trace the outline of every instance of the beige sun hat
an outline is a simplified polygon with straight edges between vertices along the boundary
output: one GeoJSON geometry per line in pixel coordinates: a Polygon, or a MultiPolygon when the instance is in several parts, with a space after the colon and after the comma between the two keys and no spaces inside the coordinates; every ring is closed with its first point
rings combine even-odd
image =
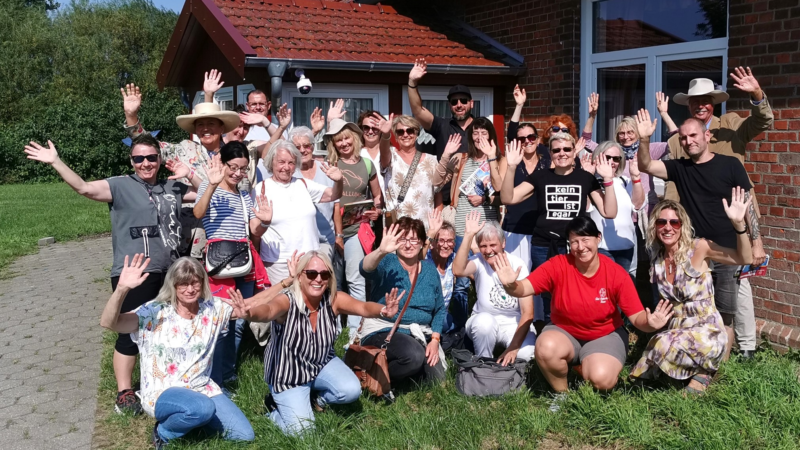
{"type": "Polygon", "coordinates": [[[177,125],[184,130],[191,134],[195,134],[195,120],[203,118],[215,118],[223,122],[223,133],[227,133],[237,128],[240,123],[240,119],[239,114],[233,111],[222,111],[217,103],[203,102],[196,105],[192,114],[178,116],[176,119],[177,125]]]}
{"type": "Polygon", "coordinates": [[[326,146],[327,142],[334,136],[340,132],[345,128],[348,128],[353,131],[363,140],[363,133],[361,129],[354,123],[346,121],[342,119],[333,119],[330,123],[326,132],[323,137],[323,141],[326,146]]]}
{"type": "Polygon", "coordinates": [[[715,89],[715,85],[712,80],[705,78],[696,78],[691,81],[687,94],[679,93],[674,96],[674,103],[681,105],[688,105],[689,98],[693,96],[711,96],[714,104],[719,104],[728,100],[729,96],[726,92],[715,89]]]}

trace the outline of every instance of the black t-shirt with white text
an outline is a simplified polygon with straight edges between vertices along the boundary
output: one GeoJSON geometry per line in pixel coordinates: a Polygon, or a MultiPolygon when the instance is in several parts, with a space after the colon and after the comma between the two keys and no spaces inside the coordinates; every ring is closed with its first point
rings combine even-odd
{"type": "Polygon", "coordinates": [[[530,175],[526,181],[534,187],[534,194],[537,198],[538,212],[535,230],[532,239],[532,245],[539,246],[549,246],[551,239],[565,240],[564,231],[567,224],[573,218],[586,213],[588,195],[592,192],[601,189],[600,183],[594,176],[583,170],[574,170],[566,175],[557,175],[554,169],[537,170],[530,175]]]}
{"type": "Polygon", "coordinates": [[[723,198],[730,203],[733,188],[737,186],[749,191],[752,187],[745,169],[739,160],[730,156],[715,154],[710,161],[698,164],[687,158],[664,161],[669,181],[673,181],[680,196],[680,202],[687,212],[697,237],[707,239],[725,247],[736,248],[737,238],[732,224],[726,215],[722,201],[723,198]]]}

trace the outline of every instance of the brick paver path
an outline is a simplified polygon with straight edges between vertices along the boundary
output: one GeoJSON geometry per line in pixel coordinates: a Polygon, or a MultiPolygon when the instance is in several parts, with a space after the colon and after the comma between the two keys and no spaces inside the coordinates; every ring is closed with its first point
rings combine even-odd
{"type": "Polygon", "coordinates": [[[77,242],[61,243],[41,248],[38,254],[25,256],[12,263],[10,271],[17,274],[14,278],[0,281],[0,448],[6,450],[29,449],[87,449],[91,447],[102,344],[102,331],[98,319],[110,292],[109,271],[112,253],[110,236],[77,242]]]}

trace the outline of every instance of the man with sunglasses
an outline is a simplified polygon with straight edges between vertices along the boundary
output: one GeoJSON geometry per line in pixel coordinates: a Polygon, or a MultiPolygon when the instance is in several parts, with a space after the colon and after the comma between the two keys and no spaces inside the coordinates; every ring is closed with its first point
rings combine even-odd
{"type": "MultiPolygon", "coordinates": [[[[720,200],[725,199],[730,205],[733,188],[740,187],[748,192],[752,187],[743,165],[734,157],[711,152],[712,132],[698,118],[689,118],[680,127],[678,133],[682,151],[690,157],[664,161],[652,160],[649,153],[650,137],[655,132],[656,120],[651,121],[648,110],[641,109],[637,116],[637,126],[640,136],[639,167],[642,172],[673,182],[680,197],[680,203],[685,208],[694,228],[695,236],[712,241],[724,247],[736,248],[737,234],[742,234],[731,224],[720,200]]],[[[714,284],[715,304],[721,315],[729,336],[729,342],[733,342],[734,336],[732,325],[739,306],[738,301],[739,282],[735,274],[739,266],[715,263],[711,267],[714,284]]],[[[747,220],[751,241],[759,240],[757,215],[754,206],[750,202],[747,213],[747,220]]]]}

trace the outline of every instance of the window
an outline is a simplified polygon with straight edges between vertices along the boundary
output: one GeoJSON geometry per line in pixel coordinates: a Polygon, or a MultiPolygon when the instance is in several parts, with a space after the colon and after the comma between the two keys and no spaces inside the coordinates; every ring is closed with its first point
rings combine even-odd
{"type": "MultiPolygon", "coordinates": [[[[443,117],[451,117],[450,105],[447,99],[447,95],[451,86],[419,86],[418,91],[423,101],[423,106],[436,116],[443,117]]],[[[473,99],[473,109],[472,114],[476,117],[486,117],[492,120],[493,88],[476,88],[470,87],[473,99]]],[[[403,89],[403,114],[411,115],[407,89],[403,89]]]]}
{"type": "MultiPolygon", "coordinates": [[[[233,101],[233,87],[224,87],[215,93],[214,98],[214,102],[220,105],[221,110],[231,111],[234,110],[235,105],[233,101]]],[[[199,90],[196,94],[192,104],[194,110],[195,105],[204,101],[204,92],[199,90]]]]}
{"type": "Polygon", "coordinates": [[[362,111],[373,109],[384,115],[388,115],[389,111],[388,102],[388,85],[351,85],[318,83],[313,85],[313,91],[308,95],[301,95],[295,88],[294,83],[285,83],[282,93],[282,102],[287,103],[292,110],[292,116],[293,122],[291,126],[309,126],[309,118],[315,107],[322,108],[323,116],[327,114],[330,104],[340,98],[344,99],[346,113],[344,120],[355,122],[362,111]]]}

